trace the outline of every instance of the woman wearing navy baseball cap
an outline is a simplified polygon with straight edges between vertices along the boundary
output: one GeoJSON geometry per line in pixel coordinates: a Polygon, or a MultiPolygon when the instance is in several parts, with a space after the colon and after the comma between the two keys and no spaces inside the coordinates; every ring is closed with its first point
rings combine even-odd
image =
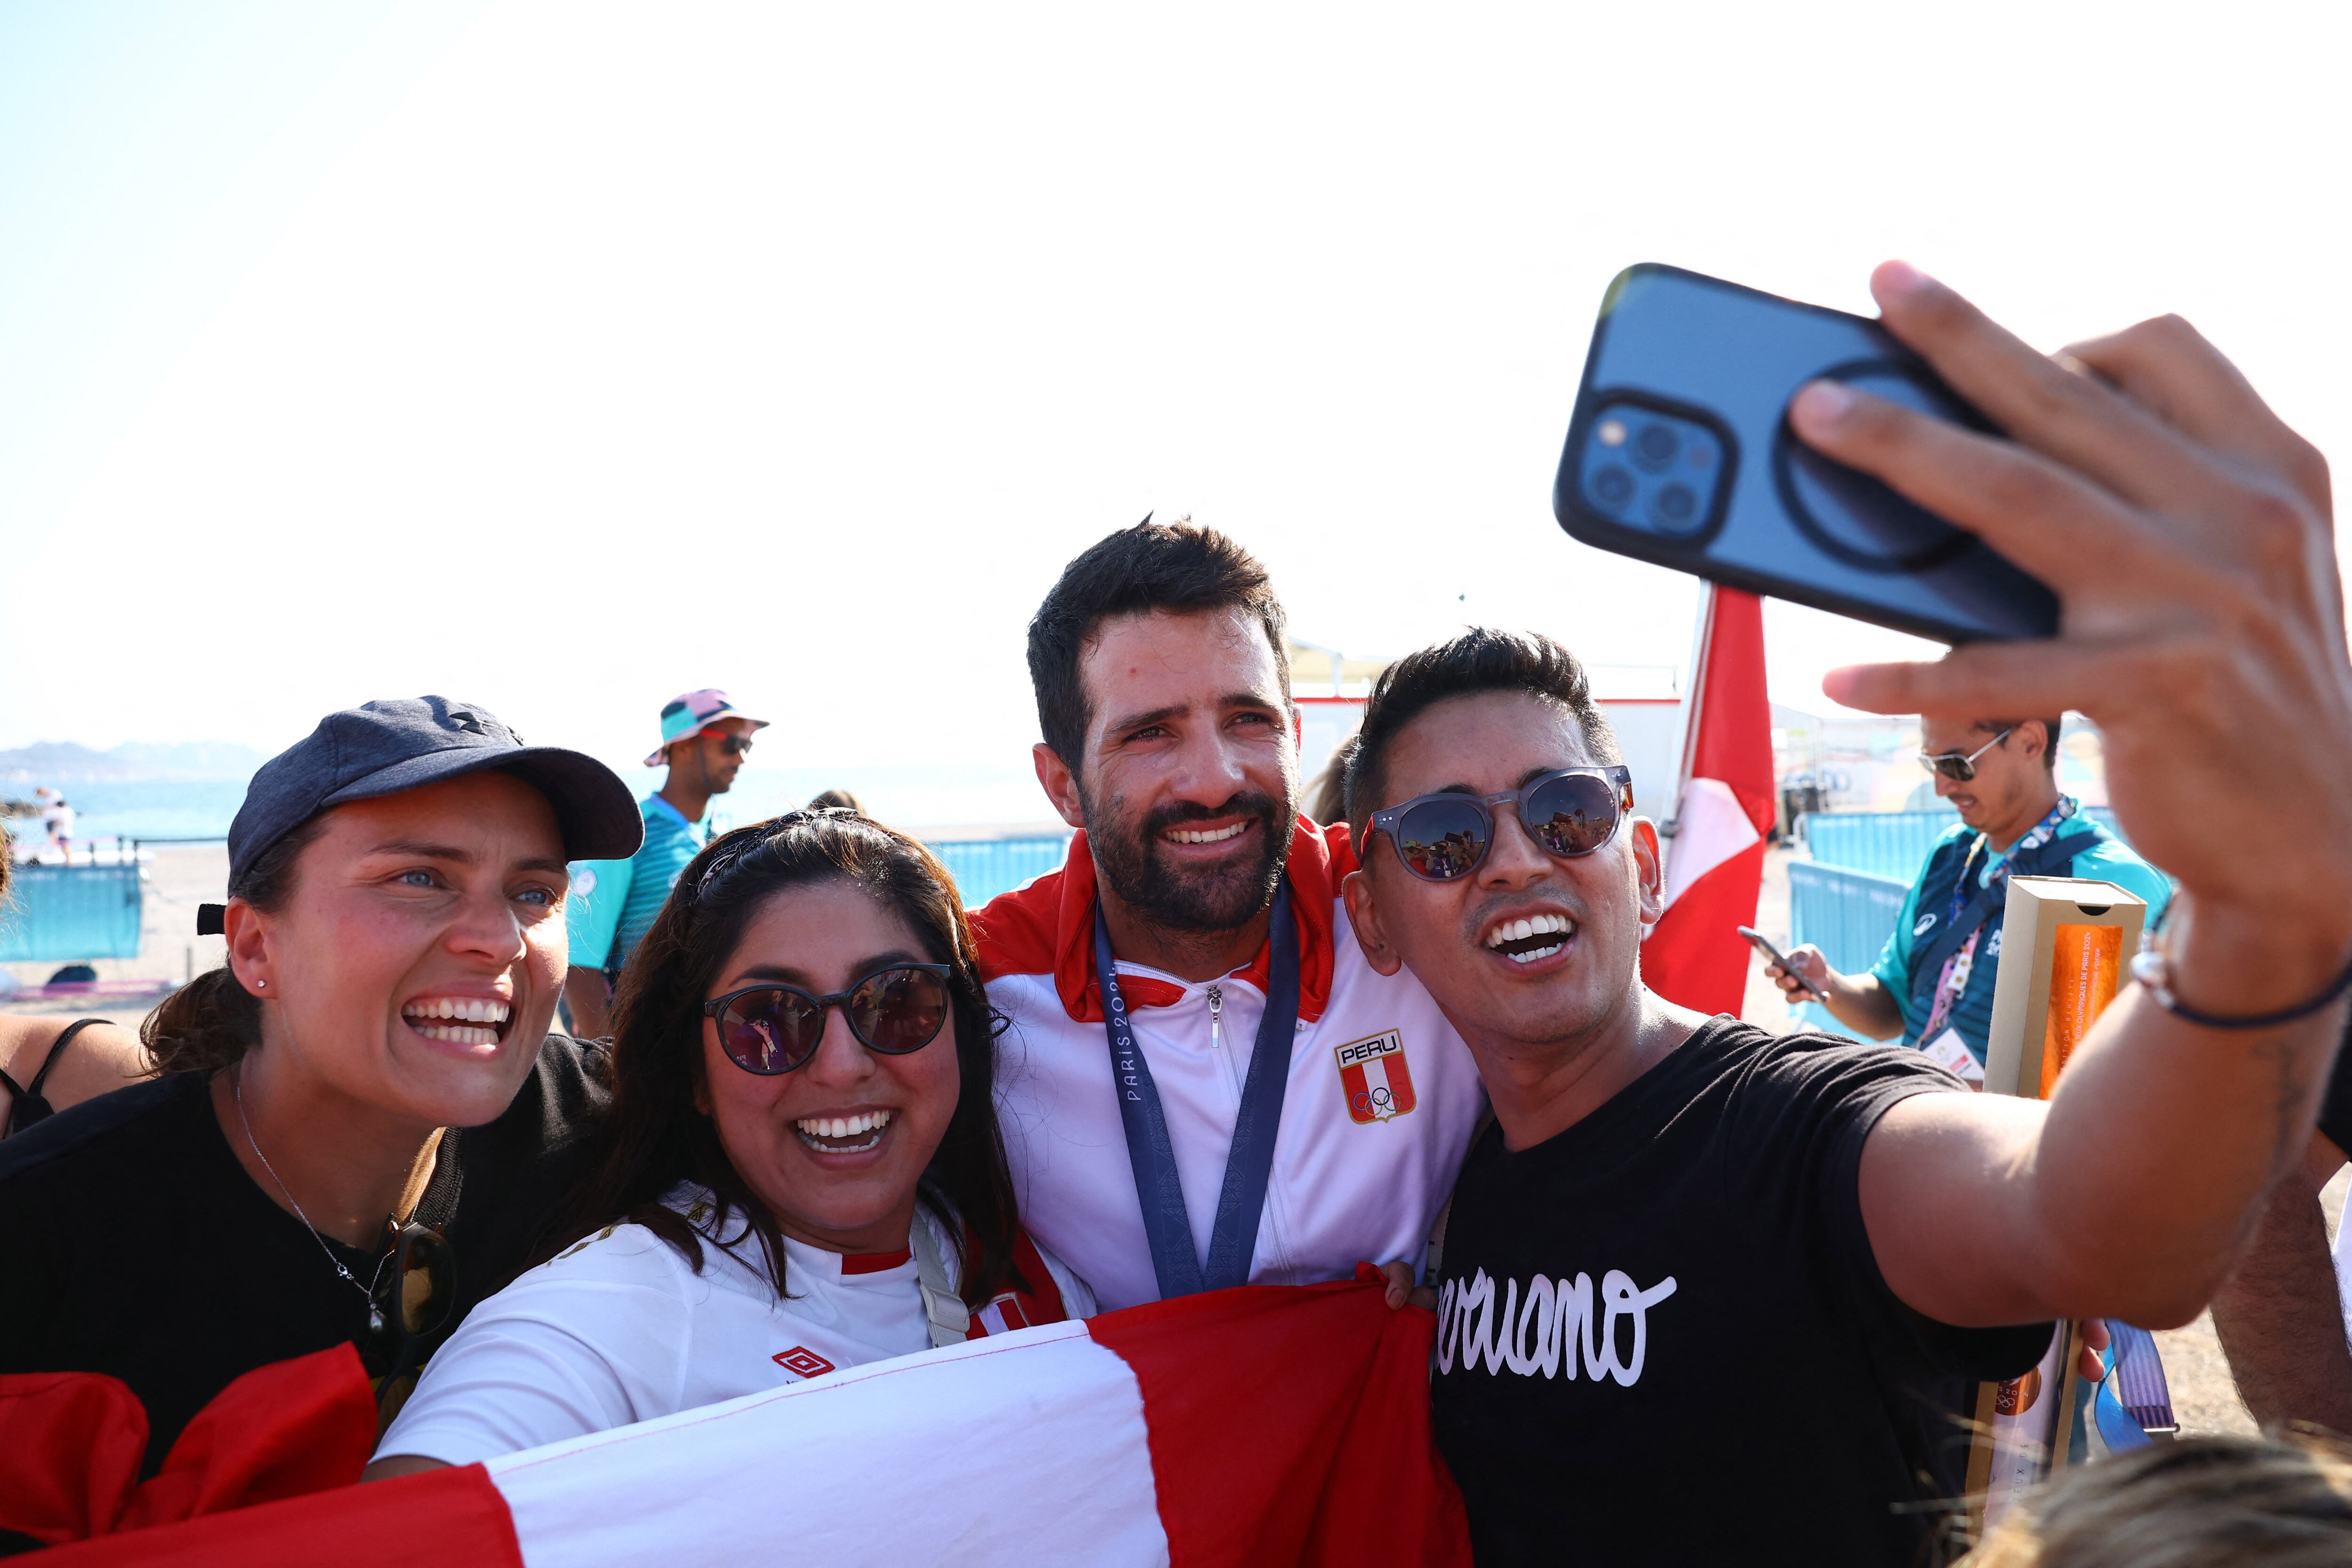
{"type": "Polygon", "coordinates": [[[121,1377],[147,1406],[152,1473],[188,1420],[230,1381],[257,1366],[351,1342],[377,1384],[387,1419],[434,1343],[522,1264],[577,1169],[569,1154],[588,1133],[608,1093],[595,1049],[548,1033],[565,968],[566,862],[633,853],[643,829],[628,789],[604,765],[578,752],[526,745],[485,708],[431,695],[340,711],[257,772],[230,831],[229,903],[203,907],[198,928],[226,936],[227,962],[167,998],[142,1028],[158,1077],[62,1112],[0,1145],[0,1372],[88,1371],[121,1377]]]}

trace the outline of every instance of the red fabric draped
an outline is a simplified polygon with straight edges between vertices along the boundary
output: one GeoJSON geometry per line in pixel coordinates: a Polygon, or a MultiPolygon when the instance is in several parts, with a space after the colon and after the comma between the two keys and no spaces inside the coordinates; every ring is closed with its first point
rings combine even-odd
{"type": "Polygon", "coordinates": [[[194,1416],[173,1444],[158,1474],[142,1482],[137,1478],[151,1430],[145,1410],[123,1382],[89,1372],[0,1375],[0,1526],[52,1545],[152,1526],[351,1484],[358,1479],[376,1439],[376,1413],[368,1380],[355,1351],[349,1343],[250,1371],[229,1385],[194,1416]]]}

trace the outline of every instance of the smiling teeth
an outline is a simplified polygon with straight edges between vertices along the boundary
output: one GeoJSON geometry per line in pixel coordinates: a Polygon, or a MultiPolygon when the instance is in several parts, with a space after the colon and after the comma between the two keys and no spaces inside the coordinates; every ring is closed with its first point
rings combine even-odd
{"type": "Polygon", "coordinates": [[[498,1030],[490,1027],[449,1024],[446,1025],[412,1025],[423,1038],[445,1042],[473,1046],[496,1044],[499,1039],[498,1030]]]}
{"type": "Polygon", "coordinates": [[[1499,924],[1489,934],[1484,945],[1517,963],[1527,964],[1559,952],[1575,930],[1574,923],[1561,915],[1540,915],[1499,924]],[[1559,939],[1550,941],[1541,940],[1549,936],[1559,939]]]}
{"type": "Polygon", "coordinates": [[[417,1033],[429,1040],[465,1046],[496,1045],[500,1035],[498,1027],[510,1017],[510,1004],[492,998],[424,998],[404,1006],[403,1017],[417,1033]]]}
{"type": "Polygon", "coordinates": [[[1228,840],[1244,832],[1248,824],[1241,821],[1224,829],[1208,831],[1188,830],[1173,830],[1167,836],[1173,841],[1183,843],[1213,843],[1228,840]]]}
{"type": "MultiPolygon", "coordinates": [[[[856,1137],[868,1133],[878,1134],[892,1120],[894,1112],[877,1111],[848,1117],[806,1118],[798,1120],[793,1124],[804,1140],[824,1139],[840,1140],[856,1137]]],[[[872,1141],[857,1147],[872,1147],[872,1141]]]]}
{"type": "Polygon", "coordinates": [[[509,1016],[511,1009],[504,1000],[478,998],[435,998],[411,1002],[404,1007],[403,1015],[410,1019],[449,1019],[477,1023],[503,1023],[509,1016]]]}

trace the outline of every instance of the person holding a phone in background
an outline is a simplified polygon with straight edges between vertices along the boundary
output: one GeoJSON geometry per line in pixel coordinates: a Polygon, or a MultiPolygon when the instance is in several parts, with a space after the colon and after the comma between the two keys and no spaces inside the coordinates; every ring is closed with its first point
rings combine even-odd
{"type": "Polygon", "coordinates": [[[2127,845],[2081,812],[2079,802],[2058,789],[2055,768],[2059,718],[1953,719],[1923,718],[1920,763],[1932,773],[1937,795],[1951,803],[1960,818],[1938,839],[1916,878],[1880,958],[1866,974],[1842,975],[1809,943],[1765,970],[1795,1002],[1810,992],[1841,1022],[1867,1039],[1896,1036],[1972,1084],[1982,1084],[2009,877],[2013,874],[2098,879],[2113,883],[2146,901],[2150,929],[2171,894],[2168,882],[2127,845]]]}
{"type": "Polygon", "coordinates": [[[2044,1102],[1967,1094],[1916,1055],[1814,1035],[1779,1037],[1664,1004],[1640,984],[1637,931],[1660,903],[1659,853],[1570,660],[1541,640],[1477,632],[1392,666],[1369,704],[1349,797],[1363,867],[1345,886],[1355,931],[1375,969],[1417,974],[1477,1061],[1497,1122],[1474,1146],[1453,1203],[1437,1300],[1436,1434],[1465,1500],[1480,1562],[1881,1563],[1932,1560],[1965,1433],[1927,1404],[1937,1378],[2021,1375],[2061,1318],[2116,1317],[2156,1328],[2189,1322],[2226,1279],[2270,1186],[2304,1153],[2352,988],[2352,698],[2326,465],[2195,331],[2169,318],[2045,359],[1920,273],[1889,263],[1872,280],[1888,328],[2011,436],[2005,441],[1826,380],[1805,383],[1787,407],[1798,438],[1978,535],[2056,593],[2055,635],[1963,646],[1936,664],[1845,668],[1823,683],[1835,701],[1884,713],[2084,712],[2103,728],[2118,822],[2179,881],[2168,925],[2044,1102]],[[1471,841],[1465,864],[1418,852],[1460,829],[1471,841]],[[2267,810],[2243,810],[2248,779],[2262,780],[2267,810]]]}

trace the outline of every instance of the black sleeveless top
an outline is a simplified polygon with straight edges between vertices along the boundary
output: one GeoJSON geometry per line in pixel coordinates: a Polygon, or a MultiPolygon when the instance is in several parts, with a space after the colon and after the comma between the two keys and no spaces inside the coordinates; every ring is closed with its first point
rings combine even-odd
{"type": "Polygon", "coordinates": [[[78,1034],[87,1028],[108,1020],[84,1018],[74,1022],[60,1033],[29,1082],[21,1087],[0,1070],[0,1085],[5,1085],[13,1094],[5,1128],[0,1130],[0,1137],[16,1134],[49,1117],[55,1111],[41,1092],[46,1078],[78,1034]]]}

